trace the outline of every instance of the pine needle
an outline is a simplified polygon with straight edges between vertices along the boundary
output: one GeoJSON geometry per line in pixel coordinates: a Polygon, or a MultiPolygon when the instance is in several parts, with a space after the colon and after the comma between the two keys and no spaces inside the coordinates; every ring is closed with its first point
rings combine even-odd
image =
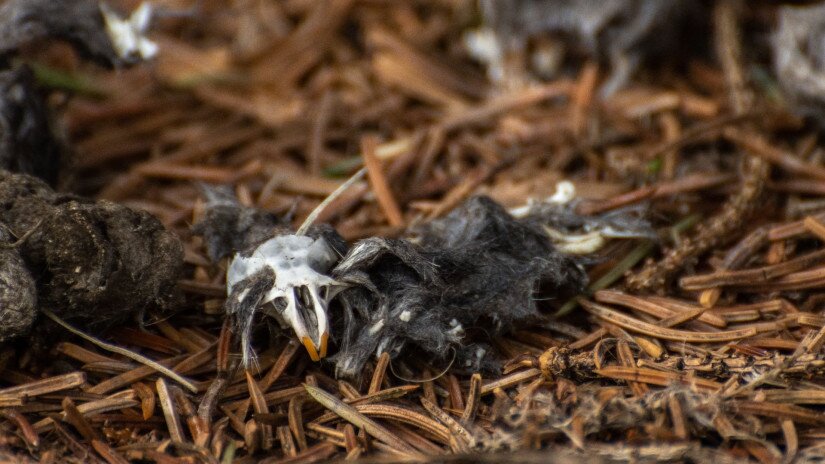
{"type": "Polygon", "coordinates": [[[48,309],[40,308],[45,315],[71,333],[78,336],[103,349],[126,357],[153,369],[182,385],[192,392],[197,394],[198,390],[197,387],[185,378],[166,367],[154,361],[139,354],[118,346],[110,344],[85,333],[70,325],[48,309]]]}

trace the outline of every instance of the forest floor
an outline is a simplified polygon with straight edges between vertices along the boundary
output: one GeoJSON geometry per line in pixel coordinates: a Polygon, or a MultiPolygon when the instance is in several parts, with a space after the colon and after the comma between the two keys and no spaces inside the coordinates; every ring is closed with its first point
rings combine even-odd
{"type": "MultiPolygon", "coordinates": [[[[47,348],[48,359],[16,344],[2,349],[0,361],[0,447],[45,462],[309,462],[335,459],[442,460],[475,452],[520,452],[501,459],[546,462],[548,449],[559,462],[667,461],[788,462],[825,456],[825,356],[821,353],[825,335],[825,171],[818,127],[792,112],[771,78],[770,63],[738,63],[741,57],[698,56],[641,70],[628,85],[605,99],[597,95],[610,70],[587,58],[556,77],[506,86],[490,84],[483,66],[469,58],[462,34],[479,23],[474,2],[459,0],[380,1],[365,0],[205,2],[196,14],[161,16],[150,34],[160,49],[154,61],[114,72],[75,63],[60,46],[41,52],[40,61],[53,72],[40,78],[57,89],[52,102],[59,112],[75,154],[65,189],[150,212],[184,242],[185,274],[178,284],[186,299],[173,312],[148,312],[144,331],[129,323],[98,335],[106,341],[141,353],[187,378],[192,388],[71,335],[47,348]],[[507,361],[501,372],[470,375],[419,359],[381,357],[369,363],[360,379],[339,380],[326,362],[316,363],[286,334],[255,338],[258,361],[252,370],[241,369],[222,320],[226,262],[214,265],[189,227],[203,215],[204,203],[196,182],[231,185],[242,204],[293,217],[296,225],[364,163],[369,173],[323,210],[319,222],[331,223],[348,242],[373,236],[398,237],[410,226],[440,217],[473,195],[487,195],[510,209],[553,194],[560,180],[575,184],[580,214],[590,216],[642,204],[660,239],[609,240],[587,268],[591,283],[582,299],[541,303],[548,320],[495,337],[492,344],[507,361]]],[[[167,11],[187,12],[191,2],[170,0],[156,2],[167,11]]],[[[770,22],[772,8],[761,4],[747,18],[770,22]]],[[[714,38],[730,51],[740,47],[735,36],[714,38]]]]}

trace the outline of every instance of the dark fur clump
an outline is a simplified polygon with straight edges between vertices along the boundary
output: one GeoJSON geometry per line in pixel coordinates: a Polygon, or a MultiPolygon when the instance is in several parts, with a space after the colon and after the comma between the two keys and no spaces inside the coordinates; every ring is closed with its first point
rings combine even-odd
{"type": "Polygon", "coordinates": [[[242,352],[246,353],[246,344],[250,340],[242,338],[250,334],[258,307],[263,299],[273,286],[276,280],[275,272],[270,268],[265,268],[252,276],[237,283],[233,288],[234,292],[227,298],[224,307],[227,315],[232,323],[234,332],[241,335],[242,352]]]}
{"type": "Polygon", "coordinates": [[[191,228],[194,233],[203,237],[209,257],[214,262],[240,251],[249,249],[274,236],[278,230],[286,230],[288,223],[280,219],[274,214],[254,208],[245,207],[238,202],[231,190],[226,187],[202,185],[201,190],[207,202],[203,218],[191,228]]]}
{"type": "MultiPolygon", "coordinates": [[[[294,233],[288,219],[260,209],[241,205],[230,190],[223,186],[201,185],[201,190],[206,200],[206,207],[202,219],[192,226],[192,232],[203,237],[208,255],[213,262],[217,262],[221,259],[239,252],[250,252],[263,242],[276,236],[294,233]]],[[[309,226],[306,235],[312,238],[323,237],[341,258],[347,252],[348,246],[341,236],[328,224],[309,226]]]]}
{"type": "Polygon", "coordinates": [[[348,376],[357,375],[370,357],[385,351],[396,357],[405,347],[412,345],[436,358],[449,359],[452,347],[459,367],[470,369],[482,367],[490,348],[484,344],[492,336],[538,317],[537,298],[562,299],[582,290],[587,280],[585,273],[571,258],[556,251],[543,232],[518,221],[488,197],[477,197],[468,201],[446,217],[423,228],[417,241],[370,238],[357,243],[332,273],[336,279],[354,285],[339,295],[343,310],[339,353],[334,357],[337,375],[348,376]]]}

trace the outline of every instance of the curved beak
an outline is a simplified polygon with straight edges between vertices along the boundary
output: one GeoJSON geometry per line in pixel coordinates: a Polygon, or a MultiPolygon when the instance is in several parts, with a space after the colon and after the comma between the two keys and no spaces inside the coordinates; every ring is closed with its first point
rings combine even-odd
{"type": "Polygon", "coordinates": [[[297,306],[295,299],[288,298],[287,307],[284,312],[283,316],[288,324],[292,327],[297,337],[302,343],[313,361],[318,362],[327,355],[329,333],[328,332],[327,307],[325,299],[321,298],[316,289],[312,287],[308,287],[308,292],[313,305],[311,309],[314,313],[314,321],[303,317],[297,306]]]}
{"type": "Polygon", "coordinates": [[[326,356],[328,333],[322,333],[320,343],[317,347],[313,340],[310,337],[306,336],[302,338],[302,343],[305,347],[311,359],[316,362],[320,361],[320,359],[326,356]]]}

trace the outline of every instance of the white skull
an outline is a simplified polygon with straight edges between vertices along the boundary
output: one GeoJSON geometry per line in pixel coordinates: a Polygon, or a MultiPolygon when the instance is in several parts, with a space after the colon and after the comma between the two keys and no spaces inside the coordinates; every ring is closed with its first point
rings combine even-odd
{"type": "MultiPolygon", "coordinates": [[[[329,301],[345,286],[325,275],[338,260],[338,256],[325,239],[298,235],[280,235],[264,242],[250,254],[239,253],[234,256],[227,272],[227,287],[228,297],[243,300],[246,289],[238,294],[232,291],[235,284],[254,275],[266,267],[271,268],[275,275],[275,282],[260,303],[274,306],[266,313],[273,314],[282,324],[291,326],[308,351],[312,359],[316,361],[326,356],[328,333],[327,309],[329,301]]],[[[244,347],[244,361],[247,362],[248,340],[242,340],[244,347]]]]}

